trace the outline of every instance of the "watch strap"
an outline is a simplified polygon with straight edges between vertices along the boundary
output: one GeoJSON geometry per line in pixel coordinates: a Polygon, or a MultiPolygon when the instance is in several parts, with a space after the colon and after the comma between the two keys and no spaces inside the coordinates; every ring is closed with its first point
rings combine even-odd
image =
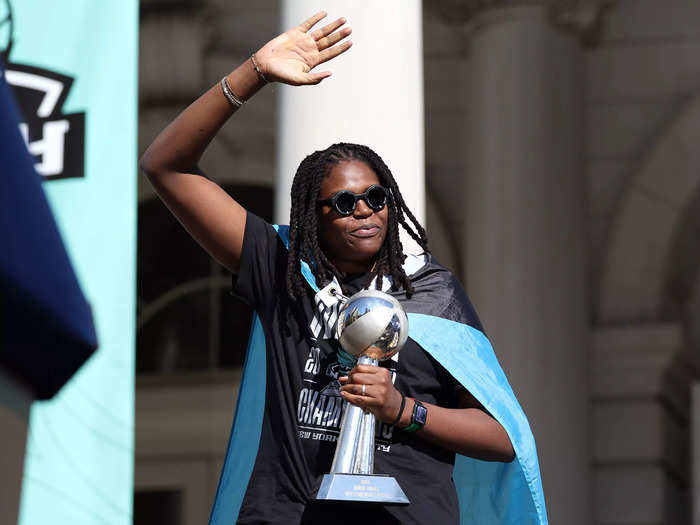
{"type": "Polygon", "coordinates": [[[411,423],[406,427],[400,430],[406,432],[411,433],[415,432],[423,427],[427,418],[427,409],[418,399],[413,399],[414,403],[413,411],[411,417],[411,423]],[[422,421],[417,418],[417,414],[419,410],[426,416],[422,418],[422,421]]]}
{"type": "Polygon", "coordinates": [[[422,425],[415,423],[411,423],[409,426],[402,429],[401,430],[405,432],[411,433],[415,432],[421,428],[422,428],[422,425]]]}

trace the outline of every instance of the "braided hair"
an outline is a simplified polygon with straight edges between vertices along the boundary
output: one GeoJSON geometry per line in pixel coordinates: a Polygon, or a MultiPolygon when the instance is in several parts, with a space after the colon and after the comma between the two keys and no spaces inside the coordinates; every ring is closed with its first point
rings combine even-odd
{"type": "Polygon", "coordinates": [[[289,297],[293,300],[307,293],[308,287],[300,269],[300,263],[303,259],[311,266],[320,287],[324,287],[336,277],[340,283],[346,275],[337,269],[320,248],[318,240],[318,218],[317,205],[321,183],[332,167],[342,162],[355,160],[365,162],[376,174],[380,183],[389,191],[387,234],[377,256],[371,277],[377,277],[377,288],[381,289],[384,276],[391,276],[393,290],[403,287],[408,297],[415,291],[402,266],[406,258],[399,236],[399,223],[424,251],[429,252],[426,233],[404,201],[393,175],[380,156],[367,146],[348,143],[336,143],[324,150],[313,152],[301,162],[294,177],[291,192],[290,236],[288,257],[287,290],[289,297]]]}

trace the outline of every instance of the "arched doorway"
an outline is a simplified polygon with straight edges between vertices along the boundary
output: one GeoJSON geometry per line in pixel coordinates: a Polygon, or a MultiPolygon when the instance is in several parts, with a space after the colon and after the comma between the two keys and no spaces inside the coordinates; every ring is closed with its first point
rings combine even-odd
{"type": "Polygon", "coordinates": [[[591,362],[591,384],[594,428],[593,467],[598,523],[611,523],[619,520],[687,523],[690,519],[691,500],[690,433],[693,425],[689,385],[699,378],[700,349],[693,347],[691,332],[700,326],[699,311],[692,308],[700,266],[700,209],[700,151],[696,148],[700,135],[700,96],[696,95],[682,109],[677,117],[648,151],[622,199],[609,236],[593,335],[593,350],[591,362]]]}

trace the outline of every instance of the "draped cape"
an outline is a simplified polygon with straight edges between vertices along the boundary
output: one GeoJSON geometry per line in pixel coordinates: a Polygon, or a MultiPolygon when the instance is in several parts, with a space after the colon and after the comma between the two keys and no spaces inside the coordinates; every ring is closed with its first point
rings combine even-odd
{"type": "MultiPolygon", "coordinates": [[[[461,525],[544,525],[548,524],[535,444],[527,419],[514,394],[462,286],[453,274],[427,256],[424,264],[409,276],[416,291],[409,300],[403,291],[389,292],[399,300],[407,313],[409,321],[409,336],[451,373],[505,429],[511,440],[516,456],[511,463],[486,462],[457,454],[453,476],[459,499],[461,525]]],[[[235,524],[253,468],[258,448],[265,401],[266,365],[265,338],[260,320],[255,316],[247,350],[240,390],[226,457],[210,519],[210,525],[235,524]]],[[[302,262],[302,274],[315,292],[319,290],[312,271],[306,263],[302,262]]],[[[274,226],[279,236],[288,247],[289,238],[288,226],[274,226]]]]}

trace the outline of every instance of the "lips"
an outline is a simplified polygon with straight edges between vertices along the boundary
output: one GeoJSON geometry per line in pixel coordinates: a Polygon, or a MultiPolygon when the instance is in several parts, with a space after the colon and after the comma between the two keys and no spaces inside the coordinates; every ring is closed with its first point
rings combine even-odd
{"type": "Polygon", "coordinates": [[[374,224],[368,224],[359,227],[351,231],[350,234],[357,237],[364,238],[374,237],[376,235],[382,230],[378,225],[374,224]]]}

